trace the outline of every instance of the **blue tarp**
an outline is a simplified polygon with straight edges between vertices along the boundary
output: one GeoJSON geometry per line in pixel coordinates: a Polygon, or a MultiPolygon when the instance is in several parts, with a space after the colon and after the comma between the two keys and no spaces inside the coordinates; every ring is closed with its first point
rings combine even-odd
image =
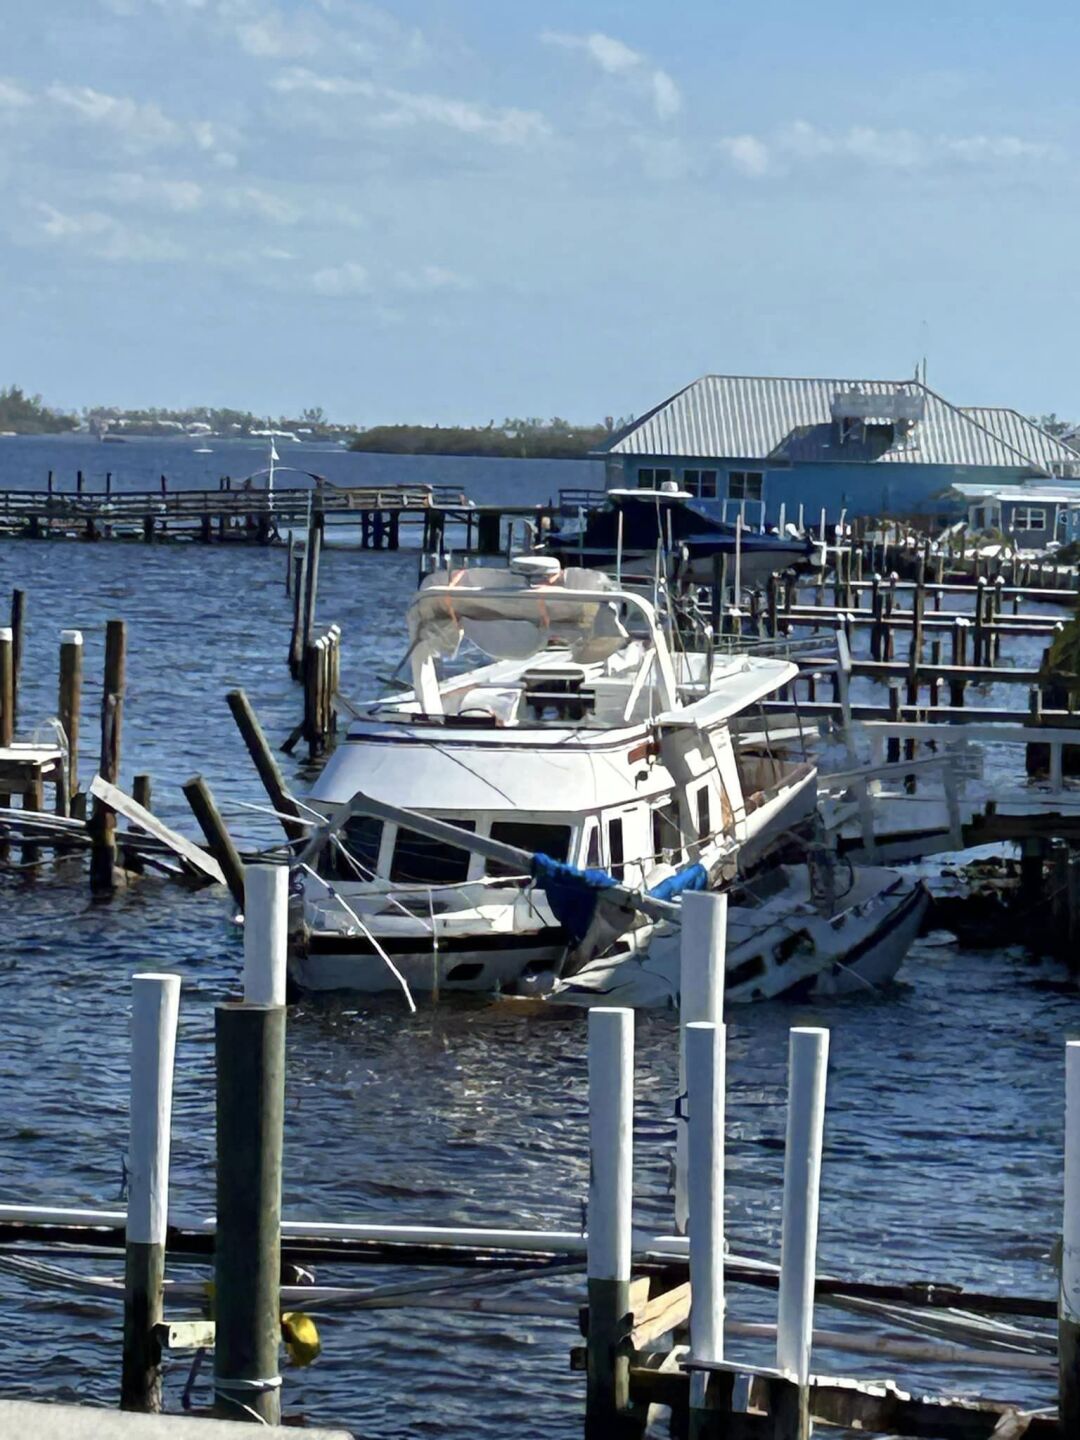
{"type": "Polygon", "coordinates": [[[708,888],[708,873],[705,867],[698,862],[682,869],[658,884],[648,892],[651,897],[659,900],[672,901],[687,891],[702,891],[708,888]]]}
{"type": "Polygon", "coordinates": [[[619,883],[606,871],[598,868],[582,869],[540,853],[533,856],[532,869],[533,878],[544,891],[553,912],[559,922],[577,944],[584,939],[593,918],[599,894],[619,883]]]}
{"type": "MultiPolygon", "coordinates": [[[[533,878],[544,891],[555,917],[575,943],[580,943],[587,933],[594,917],[598,900],[603,892],[620,883],[606,871],[598,868],[582,869],[540,853],[533,856],[532,867],[533,878]]],[[[661,882],[647,893],[658,900],[673,901],[684,892],[705,890],[708,885],[708,873],[703,865],[696,863],[684,868],[661,882]]]]}

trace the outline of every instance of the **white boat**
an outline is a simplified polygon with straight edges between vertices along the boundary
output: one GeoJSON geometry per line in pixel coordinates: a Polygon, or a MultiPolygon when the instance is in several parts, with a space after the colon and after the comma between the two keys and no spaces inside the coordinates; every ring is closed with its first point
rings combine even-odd
{"type": "MultiPolygon", "coordinates": [[[[810,866],[779,866],[741,888],[728,910],[725,998],[730,1004],[779,997],[876,993],[893,980],[920,929],[930,898],[924,882],[881,867],[850,869],[847,883],[841,875],[835,893],[820,893],[810,866]]],[[[677,923],[665,922],[624,935],[606,954],[553,981],[547,999],[579,1005],[616,1004],[641,1008],[678,1006],[680,983],[680,931],[677,923]]]]}
{"type": "Polygon", "coordinates": [[[587,869],[602,868],[624,886],[642,893],[676,866],[701,865],[709,884],[733,873],[742,848],[759,850],[815,811],[815,767],[772,755],[759,724],[747,743],[733,736],[730,723],[791,682],[797,668],[787,660],[672,652],[652,604],[598,572],[559,568],[557,562],[526,557],[507,570],[477,569],[435,573],[424,582],[409,609],[411,688],[360,711],[314,788],[310,803],[327,820],[303,856],[301,935],[291,963],[293,980],[304,989],[376,992],[393,988],[491,990],[508,987],[527,975],[556,973],[574,938],[532,875],[389,819],[348,809],[357,793],[452,824],[478,840],[490,839],[587,869]],[[439,680],[435,658],[454,656],[464,638],[484,653],[487,664],[439,680]]]}

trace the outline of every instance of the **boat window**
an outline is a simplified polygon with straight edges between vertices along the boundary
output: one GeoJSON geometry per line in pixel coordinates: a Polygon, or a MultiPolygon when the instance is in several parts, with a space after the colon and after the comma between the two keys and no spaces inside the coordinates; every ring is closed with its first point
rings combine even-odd
{"type": "Polygon", "coordinates": [[[692,496],[703,498],[717,498],[717,471],[713,469],[701,469],[691,468],[683,471],[683,488],[692,496]]]}
{"type": "Polygon", "coordinates": [[[764,474],[762,472],[750,471],[730,471],[728,477],[728,496],[732,499],[761,501],[762,496],[764,474]]]}
{"type": "Polygon", "coordinates": [[[711,834],[710,805],[709,787],[706,783],[697,792],[697,832],[699,840],[706,840],[711,834]]]}
{"type": "MultiPolygon", "coordinates": [[[[493,840],[512,845],[532,853],[541,853],[559,861],[566,861],[569,855],[570,829],[568,825],[519,821],[498,821],[491,824],[490,835],[493,840]]],[[[524,873],[522,867],[507,864],[491,859],[487,859],[485,873],[490,876],[510,876],[524,873]]]]}
{"type": "Polygon", "coordinates": [[[384,822],[369,816],[356,815],[350,818],[338,833],[339,844],[331,841],[330,848],[333,853],[331,872],[335,878],[358,881],[371,879],[377,871],[384,822]]]}
{"type": "Polygon", "coordinates": [[[622,818],[616,818],[609,821],[607,826],[608,840],[609,872],[617,880],[622,880],[625,872],[625,865],[623,827],[622,818]]]}
{"type": "Polygon", "coordinates": [[[600,831],[598,822],[592,821],[588,827],[588,839],[585,863],[587,868],[597,868],[601,866],[600,831]]]}
{"type": "MultiPolygon", "coordinates": [[[[399,826],[392,856],[390,880],[397,883],[444,884],[461,884],[467,879],[470,862],[470,853],[399,826]]],[[[448,823],[473,833],[476,827],[473,821],[450,820],[448,823]]]]}
{"type": "Polygon", "coordinates": [[[681,858],[682,844],[682,836],[677,803],[669,799],[652,809],[652,836],[654,857],[659,860],[667,858],[673,860],[681,858]]]}

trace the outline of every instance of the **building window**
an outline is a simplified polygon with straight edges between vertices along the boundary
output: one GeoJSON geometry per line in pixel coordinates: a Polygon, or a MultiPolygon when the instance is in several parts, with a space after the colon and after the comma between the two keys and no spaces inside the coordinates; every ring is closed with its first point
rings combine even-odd
{"type": "Polygon", "coordinates": [[[730,499],[760,501],[762,497],[764,472],[744,471],[731,471],[728,477],[728,495],[730,499]]]}
{"type": "Polygon", "coordinates": [[[638,488],[651,489],[658,489],[665,483],[672,480],[672,472],[670,468],[656,467],[647,467],[638,469],[637,476],[638,488]]]}
{"type": "Polygon", "coordinates": [[[1040,531],[1046,529],[1046,510],[1040,507],[1024,506],[1019,506],[1014,509],[1012,527],[1013,531],[1040,531]]]}
{"type": "Polygon", "coordinates": [[[711,499],[717,497],[717,471],[713,469],[686,469],[683,473],[683,486],[692,496],[711,499]]]}

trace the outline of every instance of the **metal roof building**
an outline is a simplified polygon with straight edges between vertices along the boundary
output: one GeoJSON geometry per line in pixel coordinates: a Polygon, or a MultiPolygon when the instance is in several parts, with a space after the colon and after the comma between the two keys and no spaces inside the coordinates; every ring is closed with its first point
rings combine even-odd
{"type": "Polygon", "coordinates": [[[739,509],[750,524],[774,517],[775,503],[795,502],[850,513],[900,513],[945,507],[952,483],[963,478],[1010,484],[1031,477],[1080,474],[1080,454],[1013,410],[955,406],[919,380],[867,380],[704,375],[613,435],[601,452],[607,461],[608,484],[656,484],[675,479],[700,498],[739,509]]]}

